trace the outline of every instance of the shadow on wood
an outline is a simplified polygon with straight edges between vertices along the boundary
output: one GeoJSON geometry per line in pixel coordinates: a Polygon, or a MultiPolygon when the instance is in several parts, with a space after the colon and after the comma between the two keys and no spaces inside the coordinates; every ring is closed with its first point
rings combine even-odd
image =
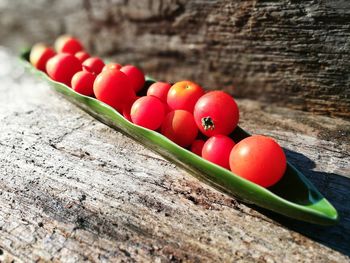
{"type": "Polygon", "coordinates": [[[350,216],[349,212],[350,202],[350,179],[336,174],[316,171],[312,170],[316,167],[315,162],[304,155],[288,149],[284,149],[289,160],[304,173],[321,192],[335,207],[338,211],[340,218],[338,225],[328,227],[316,225],[291,219],[254,206],[252,207],[267,216],[281,224],[310,238],[324,245],[339,251],[349,256],[350,254],[350,216]]]}

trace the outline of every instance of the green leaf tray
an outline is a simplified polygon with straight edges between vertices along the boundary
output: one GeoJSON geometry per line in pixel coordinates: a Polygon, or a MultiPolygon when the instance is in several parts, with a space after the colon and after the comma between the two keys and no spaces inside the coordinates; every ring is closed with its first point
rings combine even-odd
{"type": "MultiPolygon", "coordinates": [[[[268,189],[262,187],[242,178],[223,168],[205,160],[189,151],[177,145],[162,135],[158,133],[133,124],[127,120],[113,108],[94,98],[82,95],[63,84],[52,80],[44,73],[36,69],[28,62],[29,58],[29,49],[21,54],[21,59],[29,70],[48,82],[56,91],[62,94],[69,100],[97,119],[109,126],[120,131],[171,161],[182,167],[194,176],[219,190],[244,202],[256,205],[291,218],[322,225],[332,225],[337,223],[339,219],[337,211],[306,177],[292,165],[288,163],[287,168],[282,180],[272,187],[268,189]]],[[[230,135],[236,142],[251,135],[239,127],[237,127],[234,132],[230,135]]],[[[149,86],[154,80],[150,78],[146,78],[145,88],[149,86]]]]}

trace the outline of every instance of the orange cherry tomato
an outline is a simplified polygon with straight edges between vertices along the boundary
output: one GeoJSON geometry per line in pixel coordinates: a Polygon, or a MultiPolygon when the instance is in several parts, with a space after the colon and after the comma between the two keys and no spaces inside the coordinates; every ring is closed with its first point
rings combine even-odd
{"type": "Polygon", "coordinates": [[[198,129],[196,125],[192,114],[187,111],[183,110],[176,110],[168,113],[165,118],[162,124],[161,129],[161,133],[168,138],[182,147],[186,147],[192,144],[192,143],[196,138],[198,133],[198,129]]]}
{"type": "Polygon", "coordinates": [[[193,82],[189,81],[182,81],[175,83],[169,90],[169,91],[167,95],[167,102],[171,110],[185,110],[193,114],[193,110],[196,103],[199,98],[204,94],[204,90],[197,84],[193,82]]]}

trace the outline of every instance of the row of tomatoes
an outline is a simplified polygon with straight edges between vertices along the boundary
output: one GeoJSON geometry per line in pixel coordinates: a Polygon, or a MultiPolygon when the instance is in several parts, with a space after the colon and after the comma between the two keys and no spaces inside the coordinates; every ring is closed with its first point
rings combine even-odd
{"type": "Polygon", "coordinates": [[[286,170],[286,157],[280,146],[271,138],[257,135],[246,138],[236,144],[229,136],[237,126],[239,115],[238,107],[234,99],[224,91],[215,91],[205,92],[202,87],[192,81],[181,81],[172,85],[164,82],[155,82],[147,90],[146,96],[137,96],[142,92],[145,82],[145,76],[140,69],[132,65],[123,66],[117,63],[105,64],[99,57],[91,57],[84,49],[80,41],[70,36],[65,35],[58,38],[55,43],[55,50],[43,44],[36,44],[32,49],[30,55],[30,61],[36,68],[45,72],[54,80],[65,84],[83,95],[94,96],[99,100],[113,107],[127,119],[135,124],[151,130],[156,130],[177,144],[190,150],[205,159],[230,170],[234,173],[267,188],[280,180],[286,170]]]}

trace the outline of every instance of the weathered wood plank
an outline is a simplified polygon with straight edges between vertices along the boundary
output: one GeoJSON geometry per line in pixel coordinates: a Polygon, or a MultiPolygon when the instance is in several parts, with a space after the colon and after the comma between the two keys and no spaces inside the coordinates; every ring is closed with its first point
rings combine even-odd
{"type": "Polygon", "coordinates": [[[253,132],[273,135],[286,148],[289,157],[320,189],[339,209],[342,219],[340,225],[329,228],[321,228],[262,213],[214,190],[198,181],[161,157],[121,134],[98,122],[50,90],[47,85],[24,72],[17,60],[4,49],[0,49],[0,112],[0,248],[9,258],[15,257],[27,262],[42,260],[70,262],[86,260],[93,261],[111,261],[115,259],[130,261],[234,261],[289,262],[303,261],[310,262],[348,262],[350,228],[349,219],[350,188],[348,144],[349,134],[344,128],[350,123],[342,120],[325,117],[315,117],[305,113],[290,111],[245,100],[239,101],[242,111],[242,126],[253,132]],[[327,134],[338,134],[338,141],[333,141],[333,136],[327,134]],[[297,232],[305,233],[313,239],[308,238],[297,232]]]}
{"type": "Polygon", "coordinates": [[[50,42],[60,33],[70,32],[82,38],[94,54],[113,56],[122,63],[140,63],[148,73],[160,79],[175,81],[188,78],[200,82],[208,89],[223,88],[238,96],[270,101],[288,107],[337,116],[350,118],[350,2],[345,0],[311,1],[275,1],[271,0],[241,1],[224,0],[218,1],[198,0],[194,1],[168,0],[93,1],[89,0],[71,1],[54,0],[49,2],[38,0],[26,3],[1,0],[0,5],[0,41],[10,46],[46,40],[50,42]]]}

